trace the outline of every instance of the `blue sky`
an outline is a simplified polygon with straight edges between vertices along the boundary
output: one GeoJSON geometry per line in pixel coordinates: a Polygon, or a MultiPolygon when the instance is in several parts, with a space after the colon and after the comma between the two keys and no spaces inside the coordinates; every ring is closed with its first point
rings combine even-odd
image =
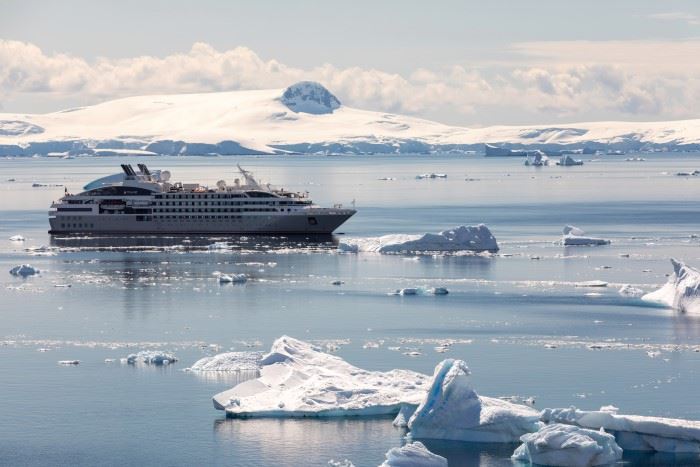
{"type": "Polygon", "coordinates": [[[700,99],[697,58],[700,54],[700,1],[536,1],[442,2],[222,1],[74,1],[31,1],[4,2],[0,8],[0,110],[6,112],[43,112],[127,95],[284,87],[299,78],[320,80],[347,105],[410,114],[460,125],[548,123],[606,119],[643,120],[694,118],[700,99]]]}

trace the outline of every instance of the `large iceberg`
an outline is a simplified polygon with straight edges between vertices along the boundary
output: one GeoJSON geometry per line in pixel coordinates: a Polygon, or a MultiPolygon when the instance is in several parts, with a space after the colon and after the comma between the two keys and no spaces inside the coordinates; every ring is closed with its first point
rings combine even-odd
{"type": "Polygon", "coordinates": [[[603,429],[614,435],[619,446],[625,450],[670,452],[679,453],[700,453],[700,421],[631,415],[621,415],[613,408],[604,408],[598,411],[584,411],[571,407],[560,409],[544,409],[541,414],[541,420],[547,423],[562,423],[595,430],[603,429]]]}
{"type": "Polygon", "coordinates": [[[258,370],[263,356],[263,352],[247,351],[242,352],[227,352],[208,357],[204,357],[193,364],[189,369],[192,371],[204,371],[202,372],[213,371],[218,372],[253,371],[258,370]]]}
{"type": "Polygon", "coordinates": [[[586,236],[583,230],[571,225],[566,225],[563,230],[563,244],[566,246],[598,245],[607,245],[611,243],[610,240],[586,236]]]}
{"type": "Polygon", "coordinates": [[[402,447],[396,447],[389,450],[386,454],[386,460],[378,467],[447,467],[448,463],[446,459],[429,451],[421,442],[416,441],[407,444],[402,447]]]}
{"type": "Polygon", "coordinates": [[[525,434],[521,438],[523,444],[516,449],[512,457],[515,460],[529,462],[536,465],[570,467],[586,467],[613,464],[622,458],[622,450],[617,444],[613,435],[600,431],[591,430],[571,425],[559,424],[552,424],[542,427],[538,432],[525,434]]]}
{"type": "Polygon", "coordinates": [[[480,396],[472,389],[468,379],[470,372],[465,362],[460,360],[446,359],[437,366],[434,373],[432,384],[425,397],[408,422],[411,437],[415,439],[430,438],[479,442],[517,442],[523,434],[537,431],[541,426],[538,412],[530,407],[505,401],[500,399],[480,396]]]}
{"type": "Polygon", "coordinates": [[[670,259],[673,266],[673,273],[669,278],[666,284],[658,290],[647,294],[642,297],[643,300],[650,301],[663,304],[683,312],[694,313],[700,313],[700,271],[686,265],[682,262],[674,259],[670,259]]]}
{"type": "Polygon", "coordinates": [[[246,381],[213,397],[214,406],[225,411],[229,417],[323,417],[397,414],[403,403],[416,407],[424,396],[429,379],[426,375],[406,370],[392,370],[387,372],[369,371],[358,368],[336,356],[325,353],[311,344],[284,335],[273,343],[271,350],[260,362],[260,378],[246,381]]]}
{"type": "Polygon", "coordinates": [[[474,226],[460,226],[450,230],[446,230],[437,234],[427,233],[422,235],[394,234],[379,237],[357,238],[351,238],[340,243],[338,247],[339,251],[347,252],[405,253],[428,252],[487,251],[495,252],[499,249],[496,239],[486,225],[481,224],[474,226]]]}

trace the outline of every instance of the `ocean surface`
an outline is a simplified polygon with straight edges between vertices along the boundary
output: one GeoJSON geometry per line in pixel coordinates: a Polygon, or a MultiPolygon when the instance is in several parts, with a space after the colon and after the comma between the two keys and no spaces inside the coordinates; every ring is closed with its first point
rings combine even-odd
{"type": "MultiPolygon", "coordinates": [[[[700,316],[690,316],[617,293],[624,283],[650,292],[666,281],[672,256],[700,267],[700,176],[675,176],[677,172],[700,170],[700,154],[643,154],[644,161],[625,161],[626,156],[605,156],[578,167],[524,167],[520,159],[449,155],[381,156],[289,156],[31,159],[0,159],[0,271],[0,347],[0,465],[156,465],[325,466],[331,459],[352,461],[356,466],[377,466],[388,449],[403,444],[405,432],[392,426],[390,418],[322,420],[227,419],[212,407],[211,396],[236,384],[243,375],[204,375],[183,371],[201,357],[229,350],[265,350],[282,334],[317,343],[338,342],[337,354],[359,367],[380,370],[403,368],[429,373],[444,358],[461,358],[470,365],[474,389],[483,395],[534,397],[536,408],[576,406],[585,410],[613,404],[623,413],[700,419],[697,397],[700,366],[700,316]],[[90,180],[117,172],[125,161],[171,171],[175,180],[215,183],[219,179],[233,180],[237,162],[260,178],[290,190],[308,191],[319,205],[354,204],[359,212],[331,239],[305,239],[279,237],[51,238],[48,234],[48,205],[63,194],[62,186],[31,187],[33,183],[64,185],[74,193],[90,180]],[[487,223],[502,247],[498,255],[440,256],[396,256],[336,254],[334,243],[343,237],[432,232],[476,223],[487,223]],[[180,361],[165,367],[123,365],[119,359],[144,348],[171,351],[180,361]],[[608,247],[563,247],[559,242],[563,226],[573,223],[591,235],[613,240],[608,247]],[[412,286],[443,286],[450,290],[447,296],[390,296],[389,291],[412,286]],[[40,276],[20,280],[5,271],[27,262],[42,270],[40,276]],[[219,285],[213,272],[246,273],[251,279],[245,284],[219,285]],[[206,246],[217,241],[232,241],[233,250],[209,252],[206,246]],[[416,174],[444,171],[448,179],[416,180],[416,174]],[[448,339],[457,342],[445,353],[436,353],[435,346],[448,339]],[[583,281],[608,281],[608,287],[581,287],[583,281]],[[59,366],[58,360],[81,360],[78,366],[59,366]],[[22,244],[7,240],[17,233],[27,238],[22,244]],[[47,251],[30,250],[46,244],[47,251]]],[[[451,465],[508,466],[514,445],[424,441],[431,450],[447,457],[451,465]]],[[[700,465],[697,458],[625,453],[627,465],[700,465]]]]}

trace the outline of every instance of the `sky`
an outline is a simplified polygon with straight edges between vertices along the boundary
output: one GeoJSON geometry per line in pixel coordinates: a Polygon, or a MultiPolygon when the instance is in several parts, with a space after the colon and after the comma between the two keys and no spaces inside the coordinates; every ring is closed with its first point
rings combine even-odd
{"type": "Polygon", "coordinates": [[[300,80],[320,81],[347,106],[405,114],[461,126],[562,123],[598,120],[652,121],[700,118],[700,5],[698,1],[599,0],[577,1],[522,0],[516,1],[322,1],[166,1],[0,0],[0,113],[44,113],[133,95],[283,88],[300,80]]]}

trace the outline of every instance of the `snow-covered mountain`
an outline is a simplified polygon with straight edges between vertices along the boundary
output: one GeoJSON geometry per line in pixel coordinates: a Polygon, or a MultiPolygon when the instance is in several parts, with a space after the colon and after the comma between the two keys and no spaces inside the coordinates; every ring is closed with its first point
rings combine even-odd
{"type": "Polygon", "coordinates": [[[242,154],[294,152],[299,153],[402,153],[460,150],[482,150],[485,142],[514,148],[563,149],[583,148],[627,150],[658,147],[700,149],[700,120],[634,123],[626,122],[601,122],[547,126],[498,126],[475,129],[450,126],[418,118],[351,108],[344,105],[322,85],[312,82],[299,82],[285,89],[128,97],[91,106],[44,114],[0,114],[0,155],[28,155],[58,152],[104,154],[125,152],[167,154],[242,154]]]}

